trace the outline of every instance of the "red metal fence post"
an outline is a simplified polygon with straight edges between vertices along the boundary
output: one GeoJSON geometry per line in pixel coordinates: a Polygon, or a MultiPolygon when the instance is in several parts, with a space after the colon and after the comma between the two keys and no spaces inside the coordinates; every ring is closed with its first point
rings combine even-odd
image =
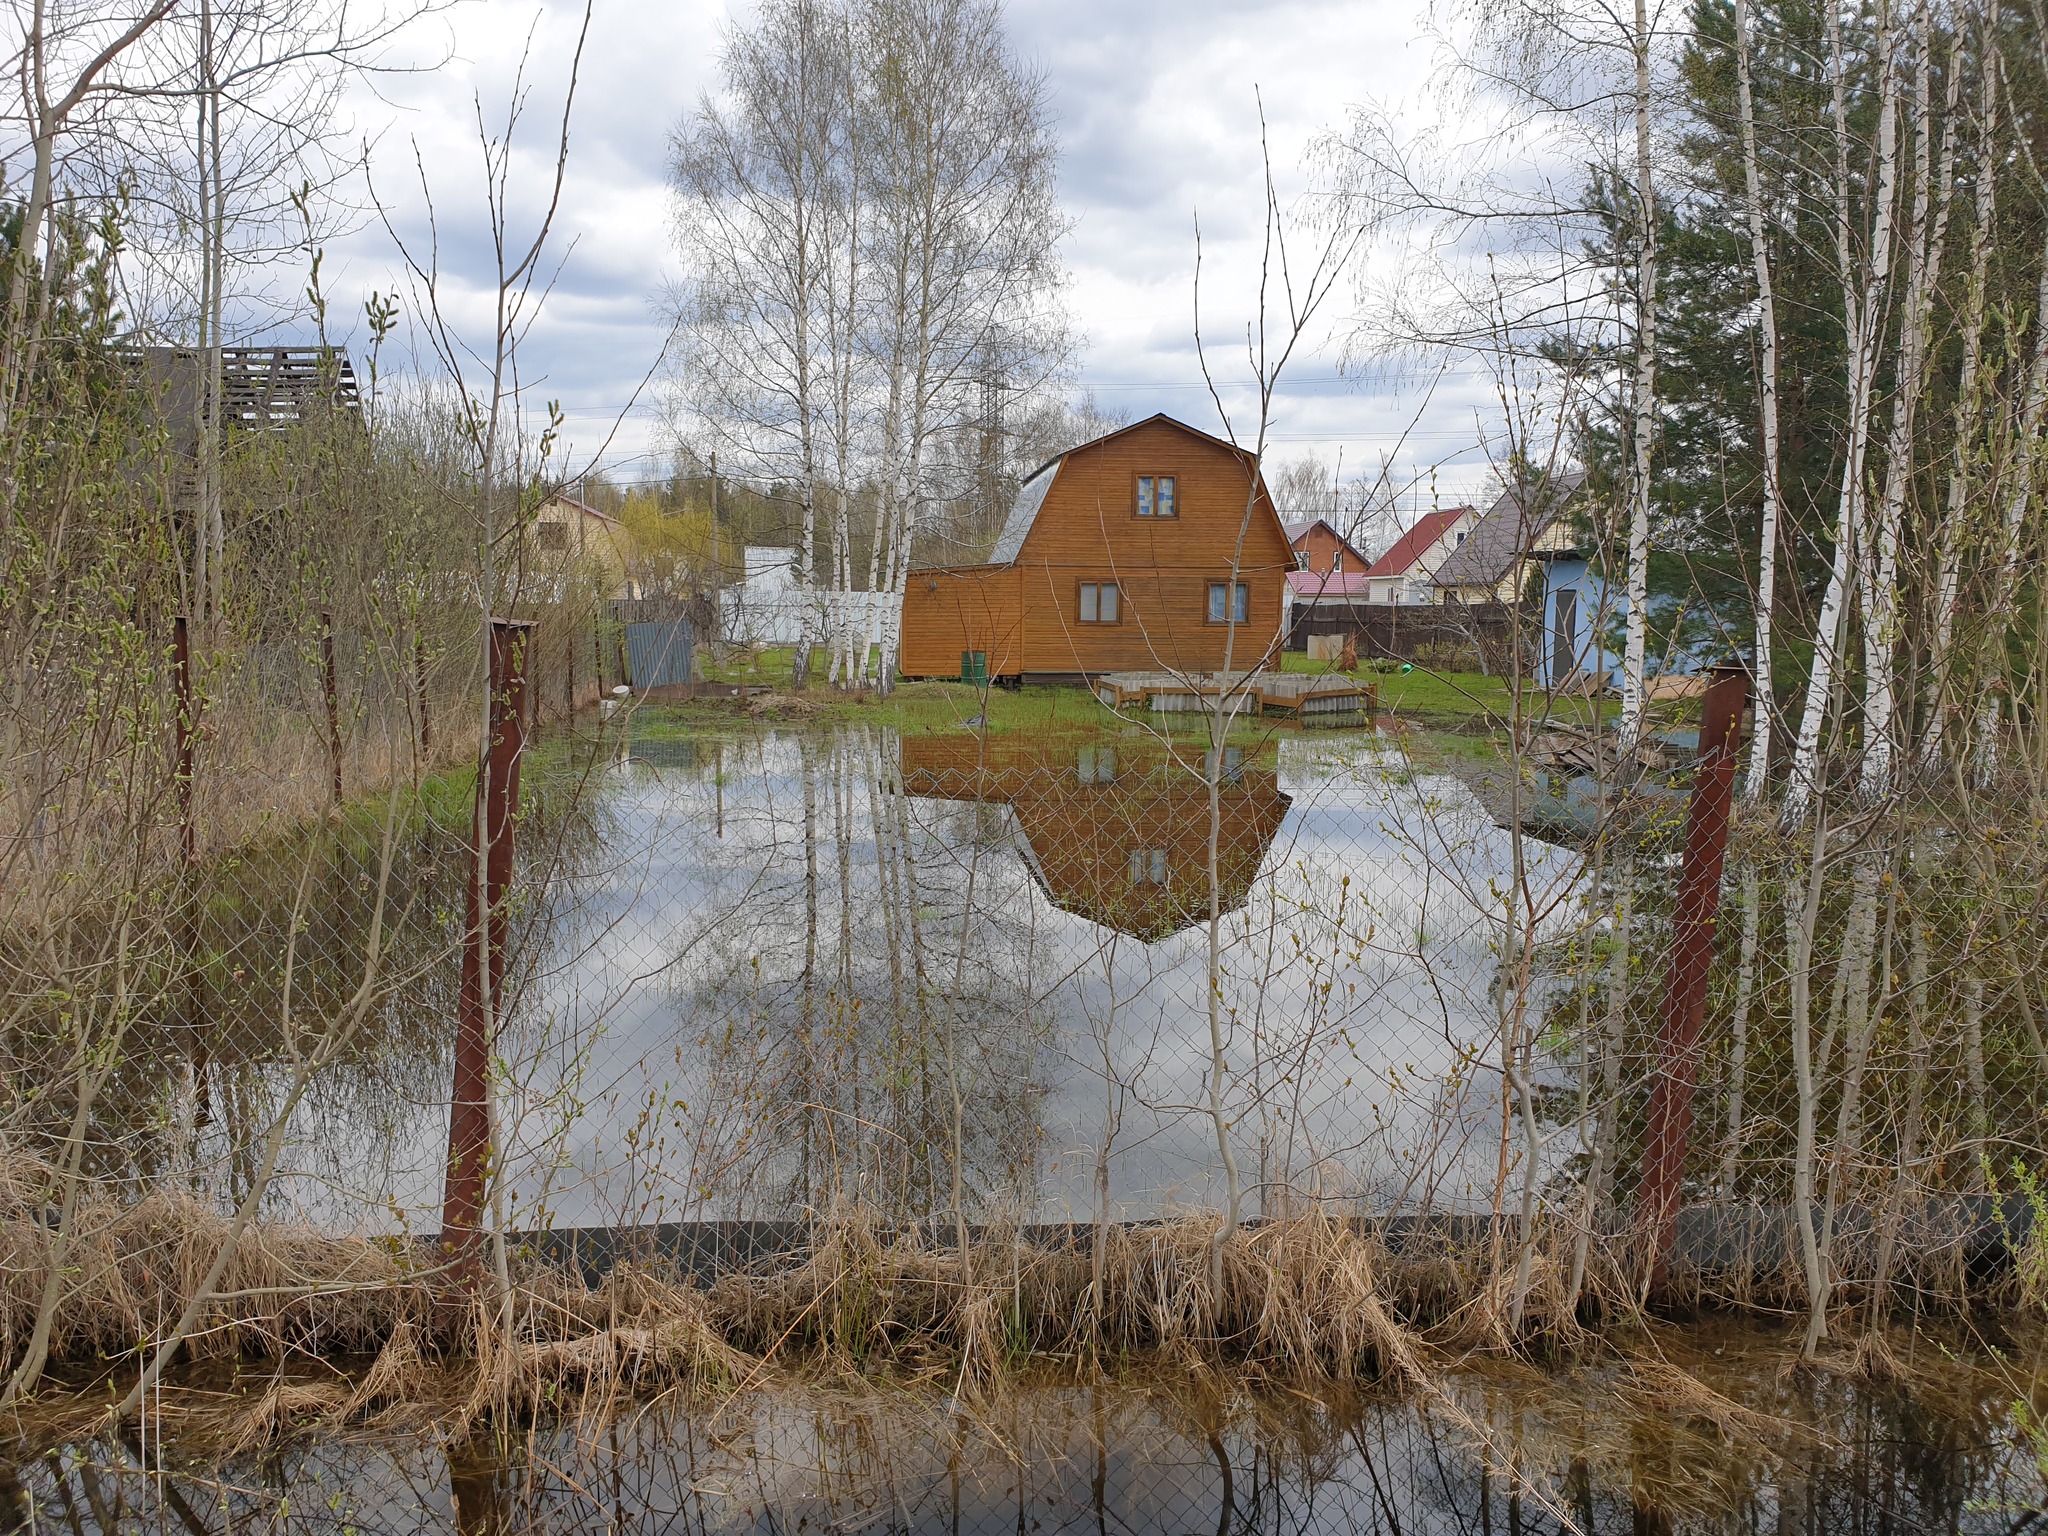
{"type": "Polygon", "coordinates": [[[1713,955],[1715,926],[1743,717],[1749,693],[1749,673],[1738,667],[1717,668],[1703,701],[1698,763],[1690,801],[1677,895],[1668,983],[1661,1022],[1656,1071],[1648,1107],[1646,1137],[1637,1218],[1651,1258],[1650,1289],[1663,1288],[1676,1235],[1683,1169],[1688,1149],[1707,981],[1713,955]]]}
{"type": "Polygon", "coordinates": [[[473,844],[457,1018],[442,1231],[442,1242],[459,1277],[473,1276],[478,1262],[487,1165],[491,1152],[491,1120],[488,1093],[489,1061],[503,1007],[507,927],[505,899],[511,883],[520,768],[527,723],[527,666],[531,621],[491,620],[489,645],[490,747],[480,767],[475,817],[479,836],[473,844]]]}
{"type": "Polygon", "coordinates": [[[331,766],[331,798],[334,808],[339,809],[343,803],[342,748],[338,710],[338,686],[332,613],[323,611],[320,616],[323,681],[331,766]]]}

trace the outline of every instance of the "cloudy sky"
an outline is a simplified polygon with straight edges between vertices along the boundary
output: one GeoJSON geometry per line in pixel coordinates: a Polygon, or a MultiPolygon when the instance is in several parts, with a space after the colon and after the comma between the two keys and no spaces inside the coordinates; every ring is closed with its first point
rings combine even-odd
{"type": "MultiPolygon", "coordinates": [[[[1073,316],[1084,340],[1077,377],[1104,408],[1132,417],[1165,410],[1212,431],[1218,425],[1193,342],[1195,219],[1202,221],[1204,326],[1218,378],[1239,385],[1247,377],[1241,339],[1255,299],[1261,218],[1257,91],[1263,95],[1273,158],[1287,193],[1306,186],[1305,155],[1318,134],[1341,123],[1348,105],[1369,98],[1425,105],[1438,52],[1413,0],[1009,0],[1015,50],[1045,72],[1063,150],[1061,192],[1073,229],[1064,247],[1073,316]]],[[[560,399],[576,464],[594,457],[625,479],[660,470],[652,409],[626,410],[664,342],[655,298],[677,266],[668,228],[665,161],[670,130],[715,83],[722,31],[749,16],[743,0],[597,0],[573,118],[568,182],[555,232],[560,271],[521,356],[535,400],[560,399]]],[[[408,43],[434,69],[381,81],[354,104],[355,125],[373,139],[377,189],[402,234],[424,249],[426,227],[414,146],[434,195],[445,304],[468,334],[487,338],[489,250],[474,121],[479,97],[487,120],[501,121],[529,35],[528,103],[513,169],[516,232],[527,232],[550,177],[551,137],[581,9],[562,0],[473,0],[408,43]]],[[[1346,290],[1294,364],[1274,428],[1275,458],[1342,452],[1347,474],[1379,464],[1406,429],[1403,476],[1423,499],[1472,487],[1483,477],[1484,383],[1455,375],[1436,386],[1425,408],[1420,383],[1341,378],[1337,365],[1353,294],[1346,290]]],[[[363,293],[400,285],[384,231],[368,224],[330,249],[329,287],[336,308],[356,309],[363,293]]],[[[1240,386],[1225,391],[1234,409],[1247,400],[1240,386]]]]}

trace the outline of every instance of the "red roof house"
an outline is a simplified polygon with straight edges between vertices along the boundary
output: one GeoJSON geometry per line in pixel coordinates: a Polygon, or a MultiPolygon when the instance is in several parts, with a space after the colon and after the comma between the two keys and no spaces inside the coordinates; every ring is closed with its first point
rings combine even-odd
{"type": "Polygon", "coordinates": [[[1431,579],[1436,570],[1464,541],[1478,521],[1476,510],[1470,506],[1437,509],[1424,514],[1376,561],[1364,572],[1363,592],[1347,600],[1386,605],[1428,604],[1441,598],[1431,579]]]}

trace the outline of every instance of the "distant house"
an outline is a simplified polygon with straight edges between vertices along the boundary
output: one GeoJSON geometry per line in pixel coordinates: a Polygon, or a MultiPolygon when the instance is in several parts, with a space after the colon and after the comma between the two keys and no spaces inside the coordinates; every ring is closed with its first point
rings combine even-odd
{"type": "Polygon", "coordinates": [[[1617,639],[1628,608],[1625,587],[1609,586],[1587,550],[1570,546],[1537,555],[1544,574],[1540,629],[1533,677],[1540,688],[1563,689],[1581,686],[1620,687],[1624,660],[1617,639]]]}
{"type": "Polygon", "coordinates": [[[1586,477],[1577,471],[1529,484],[1512,485],[1502,491],[1459,544],[1439,563],[1431,579],[1440,600],[1479,604],[1515,602],[1524,592],[1530,574],[1542,565],[1542,557],[1573,549],[1576,540],[1566,511],[1586,477]]]}
{"type": "Polygon", "coordinates": [[[1320,619],[1340,620],[1348,616],[1351,608],[1366,601],[1365,573],[1373,562],[1324,518],[1285,523],[1296,566],[1287,573],[1287,645],[1300,650],[1312,621],[1320,619]]]}
{"type": "Polygon", "coordinates": [[[1432,580],[1437,570],[1463,544],[1480,519],[1471,506],[1437,509],[1422,515],[1365,573],[1363,601],[1376,605],[1416,605],[1438,602],[1440,595],[1432,580]]]}
{"type": "Polygon", "coordinates": [[[1285,583],[1296,558],[1250,452],[1162,414],[1066,451],[1037,470],[1022,485],[989,560],[975,565],[910,570],[902,610],[901,670],[907,677],[948,677],[985,666],[990,678],[1076,679],[1111,671],[1241,671],[1267,664],[1278,652],[1285,583]]]}
{"type": "MultiPolygon", "coordinates": [[[[221,449],[228,449],[238,437],[282,433],[329,420],[360,436],[364,425],[357,381],[346,349],[334,346],[294,347],[223,347],[219,349],[219,391],[213,414],[221,449]]],[[[114,353],[139,379],[149,409],[171,448],[172,502],[182,514],[196,506],[200,480],[199,460],[205,433],[206,378],[213,356],[205,349],[159,346],[123,346],[114,353]]]]}
{"type": "Polygon", "coordinates": [[[888,594],[863,591],[833,591],[805,585],[798,580],[798,550],[774,546],[749,546],[744,550],[745,577],[722,594],[720,622],[722,638],[731,643],[755,647],[789,647],[824,644],[833,630],[835,617],[855,637],[878,633],[878,620],[888,594]]]}
{"type": "Polygon", "coordinates": [[[1296,572],[1306,574],[1354,574],[1364,572],[1372,562],[1340,531],[1325,518],[1284,522],[1283,526],[1293,552],[1296,572]]]}
{"type": "Polygon", "coordinates": [[[562,576],[570,565],[584,564],[601,573],[604,596],[614,599],[638,597],[627,574],[633,547],[630,534],[615,518],[567,494],[559,492],[544,500],[534,513],[527,530],[529,570],[544,578],[562,576]]]}

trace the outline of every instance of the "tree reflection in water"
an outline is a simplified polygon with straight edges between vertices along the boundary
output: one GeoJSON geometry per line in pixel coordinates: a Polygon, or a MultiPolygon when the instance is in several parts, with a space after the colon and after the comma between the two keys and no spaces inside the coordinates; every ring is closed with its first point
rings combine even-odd
{"type": "Polygon", "coordinates": [[[672,1401],[535,1427],[479,1425],[446,1447],[367,1435],[298,1445],[213,1467],[142,1466],[134,1445],[85,1444],[19,1468],[16,1509],[83,1532],[223,1530],[445,1532],[482,1536],[651,1530],[715,1533],[870,1530],[901,1532],[1093,1531],[1287,1533],[1291,1536],[1478,1536],[1482,1533],[1775,1531],[1800,1536],[1888,1530],[1986,1532],[2024,1528],[2041,1503],[2042,1477],[1995,1374],[1948,1367],[1907,1393],[1824,1376],[1780,1382],[1781,1341],[1719,1332],[1728,1355],[1685,1358],[1714,1389],[1767,1416],[1729,1429],[1645,1402],[1627,1368],[1550,1382],[1525,1374],[1447,1376],[1429,1400],[1334,1399],[1238,1391],[1185,1378],[1011,1386],[970,1408],[941,1394],[902,1390],[851,1396],[789,1388],[693,1406],[672,1401]]]}

